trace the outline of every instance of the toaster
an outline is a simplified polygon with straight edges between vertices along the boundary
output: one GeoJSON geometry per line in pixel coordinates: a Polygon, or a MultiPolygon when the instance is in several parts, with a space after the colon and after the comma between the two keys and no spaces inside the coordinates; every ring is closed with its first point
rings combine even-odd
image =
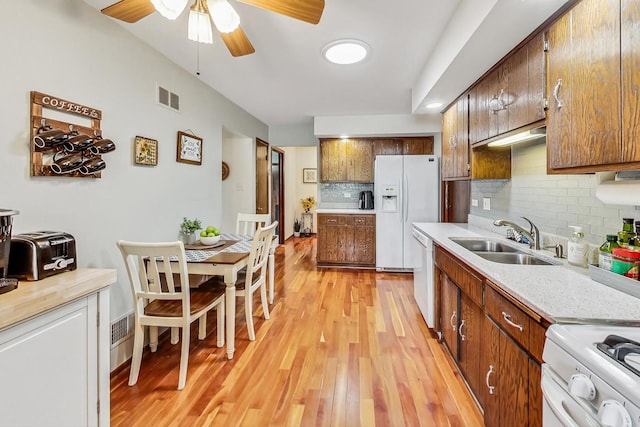
{"type": "Polygon", "coordinates": [[[29,233],[18,234],[11,237],[11,241],[8,276],[29,281],[39,280],[62,272],[75,270],[77,267],[75,239],[68,233],[53,231],[37,231],[29,233]]]}

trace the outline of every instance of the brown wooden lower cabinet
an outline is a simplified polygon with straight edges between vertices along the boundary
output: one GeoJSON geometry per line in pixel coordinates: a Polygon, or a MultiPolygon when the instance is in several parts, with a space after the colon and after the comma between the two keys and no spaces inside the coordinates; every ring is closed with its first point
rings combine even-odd
{"type": "Polygon", "coordinates": [[[442,341],[447,348],[475,398],[484,411],[485,427],[538,427],[542,425],[542,395],[540,385],[541,375],[542,349],[547,323],[524,305],[506,294],[490,281],[475,271],[462,260],[436,245],[434,251],[434,258],[436,266],[436,329],[441,332],[442,341]]]}
{"type": "Polygon", "coordinates": [[[319,264],[339,264],[365,266],[375,266],[375,215],[371,214],[364,215],[350,214],[318,214],[317,245],[317,255],[316,259],[319,264]]]}

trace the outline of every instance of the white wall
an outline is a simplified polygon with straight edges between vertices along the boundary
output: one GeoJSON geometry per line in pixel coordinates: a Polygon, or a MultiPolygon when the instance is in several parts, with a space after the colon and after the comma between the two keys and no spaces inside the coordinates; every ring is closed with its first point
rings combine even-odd
{"type": "Polygon", "coordinates": [[[222,182],[222,218],[221,223],[222,230],[234,232],[236,228],[237,212],[255,213],[255,178],[255,141],[251,138],[243,137],[225,132],[222,145],[222,158],[229,166],[230,173],[228,178],[222,182]]]}
{"type": "Polygon", "coordinates": [[[18,209],[21,213],[14,218],[14,233],[47,229],[70,232],[77,240],[79,267],[114,268],[118,269],[118,283],[112,287],[111,318],[115,319],[132,310],[129,286],[121,258],[116,246],[117,239],[156,241],[177,239],[182,216],[201,218],[206,223],[219,223],[221,219],[221,166],[223,125],[236,133],[264,139],[268,138],[268,127],[135,38],[110,19],[80,0],[22,0],[3,2],[3,21],[0,31],[4,40],[0,45],[2,64],[0,124],[4,136],[0,139],[0,178],[3,182],[0,207],[18,209]],[[116,142],[117,150],[104,156],[107,166],[100,179],[29,177],[30,140],[29,116],[30,106],[29,93],[32,89],[102,110],[103,118],[101,125],[104,136],[116,142]],[[188,129],[204,139],[202,167],[175,162],[177,131],[188,129]],[[132,143],[136,135],[157,139],[159,143],[158,167],[134,166],[132,158],[132,143]],[[156,81],[181,95],[181,112],[177,113],[155,104],[156,81]]]}

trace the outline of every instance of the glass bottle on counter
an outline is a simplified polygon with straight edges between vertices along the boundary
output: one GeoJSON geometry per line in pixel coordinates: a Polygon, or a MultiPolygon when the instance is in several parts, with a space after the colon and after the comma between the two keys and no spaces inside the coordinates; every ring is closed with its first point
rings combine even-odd
{"type": "Polygon", "coordinates": [[[634,231],[634,222],[633,218],[623,218],[623,225],[622,230],[618,232],[618,242],[619,246],[625,248],[629,246],[629,241],[631,238],[635,238],[636,234],[634,231]]]}
{"type": "Polygon", "coordinates": [[[621,247],[617,243],[618,237],[615,235],[606,235],[606,241],[600,246],[599,259],[599,267],[604,270],[611,271],[612,269],[612,249],[621,247]]]}

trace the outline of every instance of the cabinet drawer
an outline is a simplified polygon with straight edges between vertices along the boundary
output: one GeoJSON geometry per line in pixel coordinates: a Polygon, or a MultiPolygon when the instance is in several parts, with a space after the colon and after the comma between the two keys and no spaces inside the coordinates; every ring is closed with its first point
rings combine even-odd
{"type": "Polygon", "coordinates": [[[349,225],[349,215],[332,215],[318,214],[318,221],[319,225],[349,225]]]}
{"type": "Polygon", "coordinates": [[[373,215],[363,215],[361,216],[354,216],[353,219],[353,223],[356,227],[369,226],[375,226],[375,216],[373,215]]]}
{"type": "Polygon", "coordinates": [[[494,321],[499,324],[502,329],[528,351],[529,347],[530,322],[534,322],[528,315],[500,294],[490,286],[486,286],[484,296],[485,310],[494,321]]]}
{"type": "Polygon", "coordinates": [[[436,247],[435,254],[435,261],[439,268],[451,279],[457,284],[459,288],[477,304],[482,306],[482,287],[483,279],[467,268],[467,266],[439,247],[436,247]]]}

